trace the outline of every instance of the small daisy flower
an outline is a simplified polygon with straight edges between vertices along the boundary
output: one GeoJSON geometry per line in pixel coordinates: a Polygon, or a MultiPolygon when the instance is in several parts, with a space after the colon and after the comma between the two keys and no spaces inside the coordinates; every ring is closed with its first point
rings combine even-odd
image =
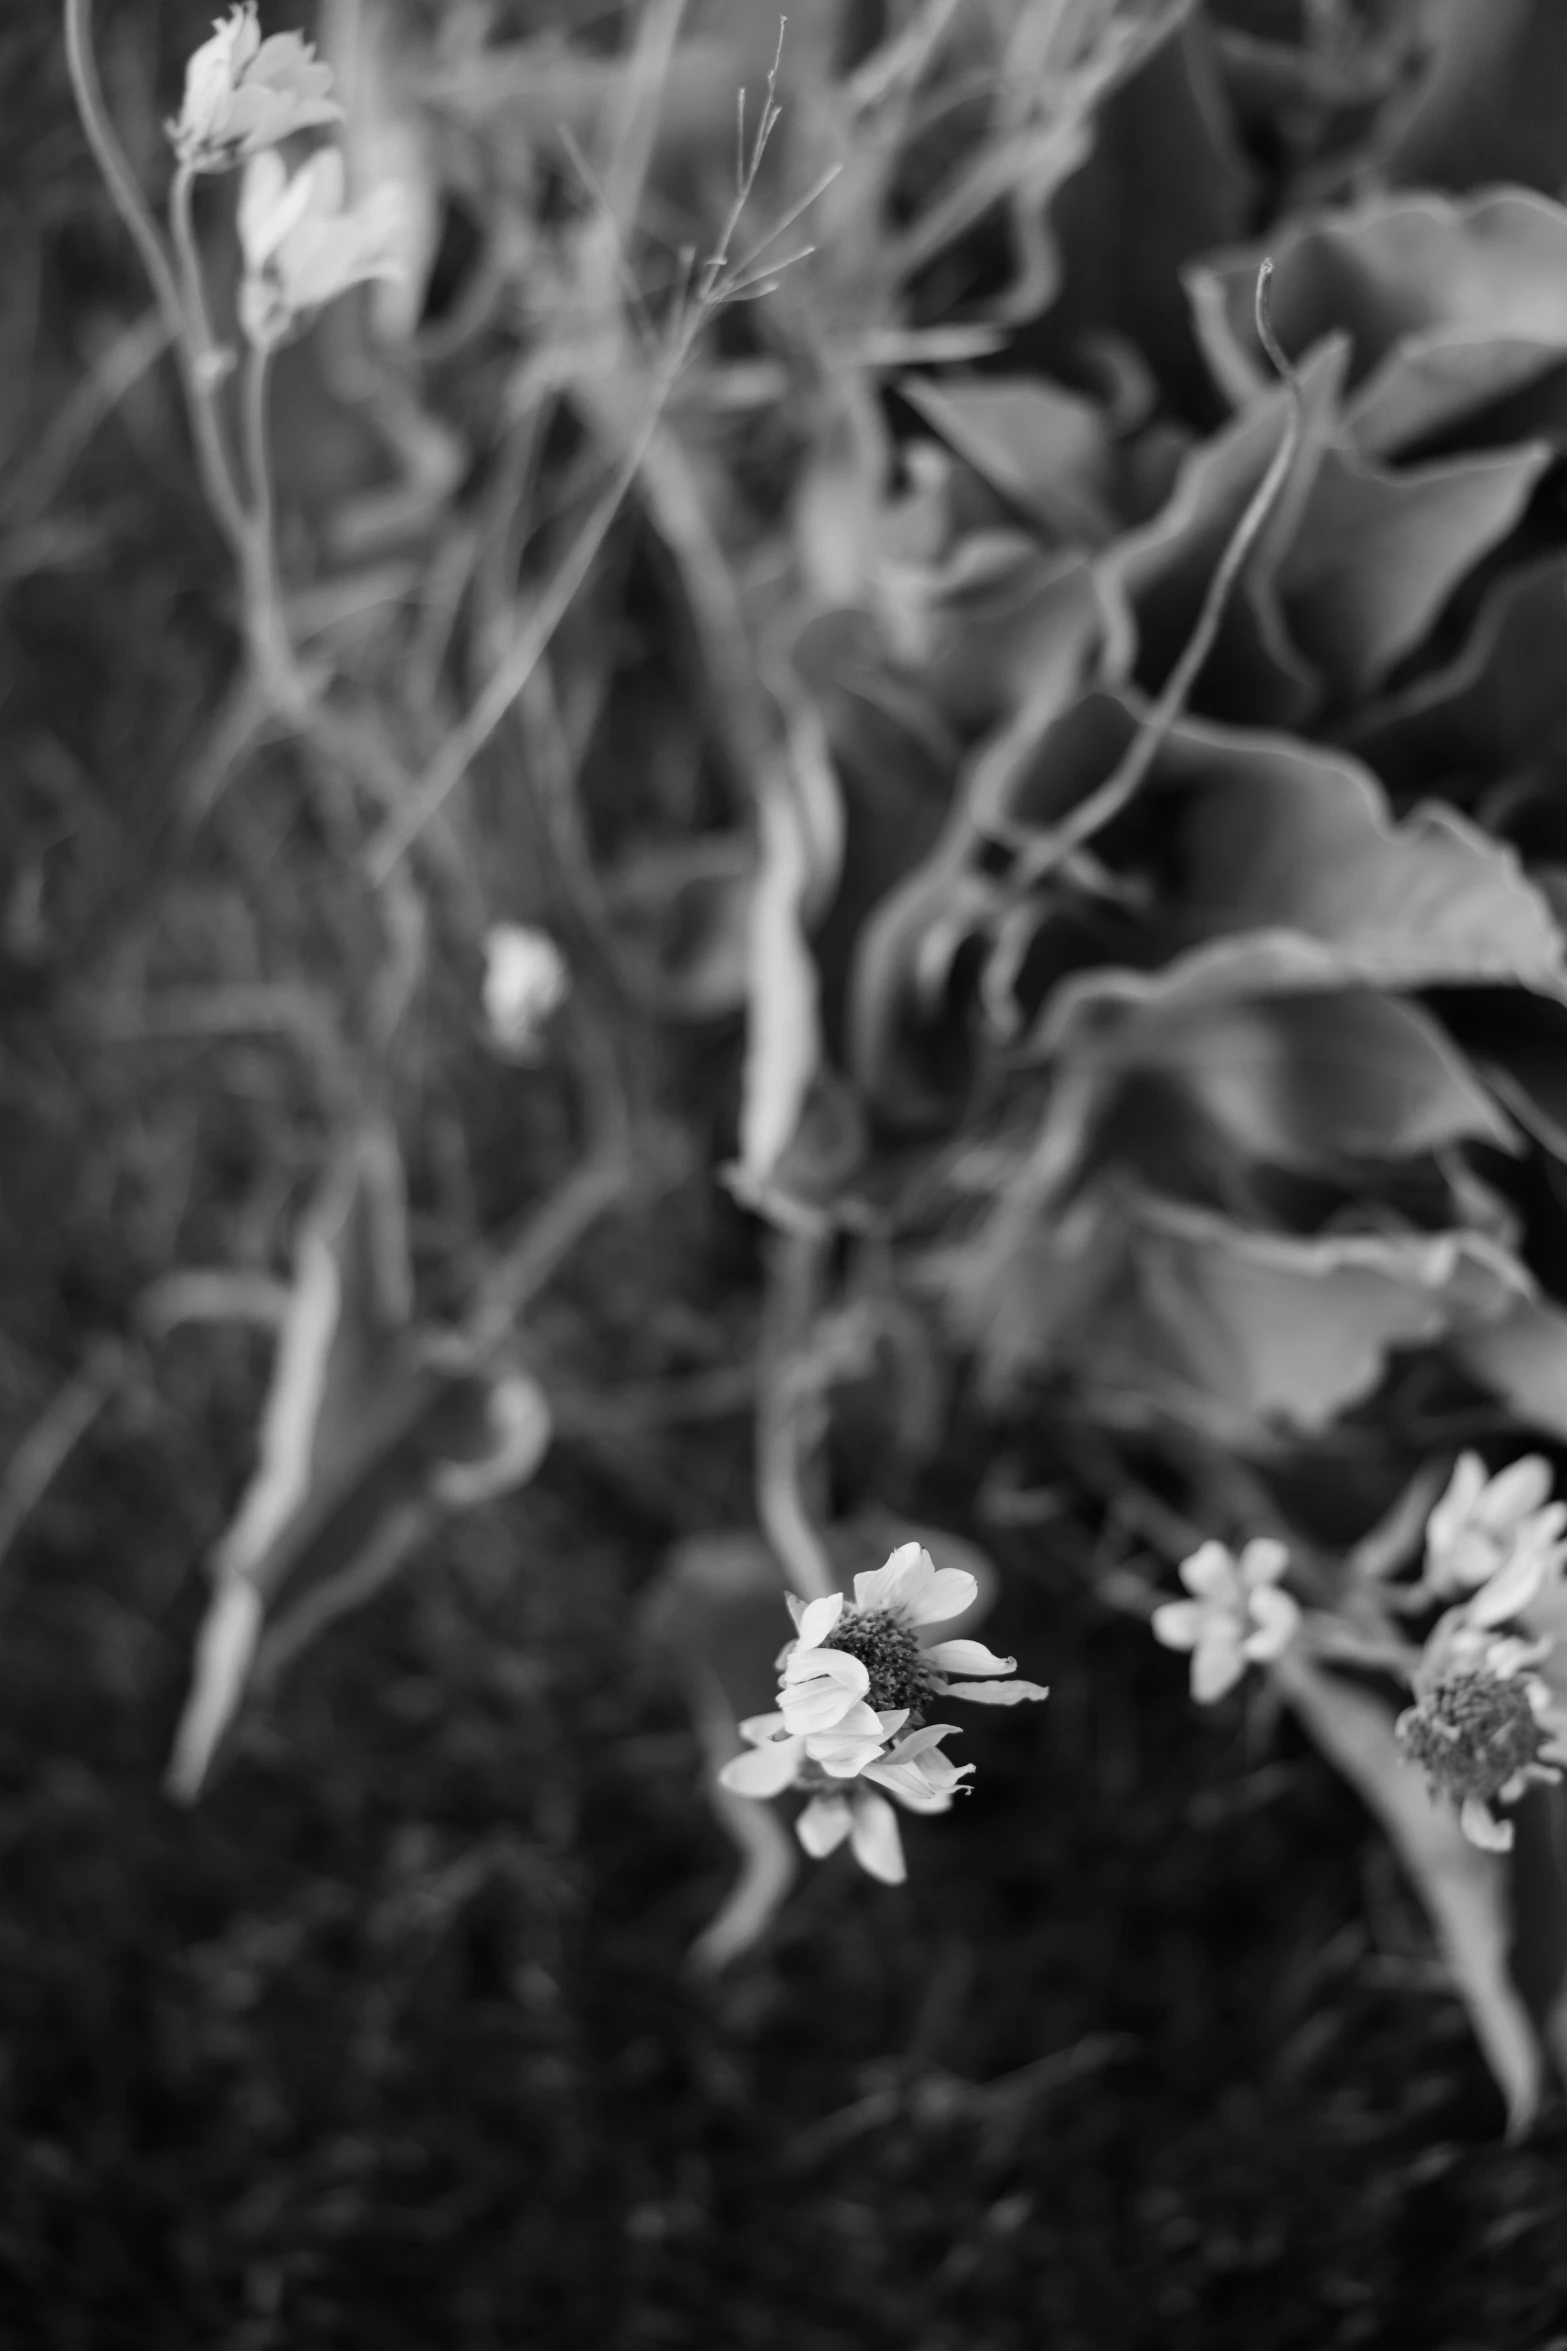
{"type": "MultiPolygon", "coordinates": [[[[763,1799],[797,1786],[810,1796],[795,1825],[801,1844],[815,1858],[823,1858],[847,1839],[854,1857],[868,1873],[886,1883],[903,1883],[906,1869],[896,1817],[881,1788],[907,1808],[926,1815],[947,1811],[972,1766],[955,1766],[940,1750],[940,1744],[957,1726],[931,1724],[911,1731],[884,1750],[880,1738],[862,1753],[865,1742],[831,1733],[803,1737],[789,1732],[780,1713],[745,1720],[739,1727],[751,1750],[721,1768],[719,1783],[734,1793],[763,1799]]],[[[879,1719],[887,1736],[903,1723],[902,1712],[888,1712],[879,1719]]]]}
{"type": "Polygon", "coordinates": [[[354,208],[344,209],[345,169],[341,152],[331,147],[317,152],[292,175],[274,151],[259,153],[246,165],[238,206],[238,228],[244,264],[238,304],[241,326],[255,348],[269,350],[284,338],[302,313],[322,305],[358,283],[400,275],[406,192],[394,182],[381,186],[354,208]]]}
{"type": "Polygon", "coordinates": [[[1299,1624],[1300,1610],[1292,1596],[1279,1587],[1288,1562],[1287,1547],[1272,1538],[1258,1537],[1246,1543],[1238,1558],[1222,1543],[1211,1539],[1180,1564],[1178,1572],[1191,1598],[1164,1603],[1153,1611],[1152,1630],[1163,1646],[1191,1651],[1191,1692],[1198,1704],[1216,1703],[1242,1678],[1248,1663],[1276,1659],[1289,1643],[1299,1624]]]}
{"type": "Polygon", "coordinates": [[[316,58],[311,45],[295,32],[262,39],[253,0],[245,0],[224,20],[215,21],[212,36],[188,60],[181,115],[166,128],[179,162],[203,172],[223,171],[298,132],[342,120],[342,108],[328,97],[332,70],[316,58]]]}
{"type": "Polygon", "coordinates": [[[859,1704],[877,1710],[904,1709],[915,1715],[937,1698],[955,1697],[983,1703],[1008,1704],[1046,1697],[1046,1689],[1029,1681],[991,1678],[1011,1676],[1017,1660],[997,1656],[977,1640],[930,1641],[928,1628],[962,1614],[977,1597],[977,1580],[965,1570],[936,1568],[923,1547],[911,1542],[896,1549],[880,1569],[855,1575],[853,1604],[841,1592],[805,1603],[789,1597],[798,1635],[782,1654],[779,1707],[790,1732],[806,1734],[833,1729],[859,1704]]]}
{"type": "Polygon", "coordinates": [[[1461,1829],[1470,1842],[1487,1850],[1506,1851],[1514,1841],[1511,1824],[1497,1820],[1492,1805],[1515,1801],[1531,1783],[1560,1781],[1567,1756],[1546,1683],[1535,1669],[1552,1644],[1497,1634],[1464,1610],[1451,1611],[1433,1630],[1412,1680],[1416,1703],[1397,1718],[1396,1735],[1407,1756],[1424,1770],[1433,1795],[1444,1795],[1457,1805],[1461,1829]]]}
{"type": "Polygon", "coordinates": [[[554,941],[544,932],[516,924],[496,924],[486,933],[483,1005],[490,1042],[496,1051],[517,1062],[533,1062],[542,1057],[542,1030],[570,992],[568,965],[554,941]]]}
{"type": "MultiPolygon", "coordinates": [[[[1467,1451],[1459,1456],[1447,1488],[1431,1510],[1427,1524],[1424,1590],[1445,1599],[1497,1583],[1511,1572],[1520,1585],[1533,1578],[1529,1598],[1567,1557],[1567,1504],[1548,1500],[1553,1476],[1548,1462],[1539,1455],[1523,1456],[1490,1478],[1479,1455],[1467,1451]]],[[[1492,1623],[1528,1602],[1516,1599],[1492,1623]]]]}

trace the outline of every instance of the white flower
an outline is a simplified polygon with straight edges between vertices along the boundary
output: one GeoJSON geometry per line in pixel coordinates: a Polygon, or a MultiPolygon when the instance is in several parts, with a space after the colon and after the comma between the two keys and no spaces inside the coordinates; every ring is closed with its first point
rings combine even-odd
{"type": "Polygon", "coordinates": [[[311,45],[293,32],[262,40],[253,0],[246,0],[225,20],[215,22],[212,37],[189,58],[181,114],[166,128],[180,162],[203,171],[223,170],[297,132],[342,120],[342,108],[327,97],[332,70],[315,58],[311,45]]]}
{"type": "Polygon", "coordinates": [[[832,1778],[853,1778],[880,1756],[887,1743],[907,1719],[907,1709],[889,1711],[879,1716],[867,1706],[857,1705],[831,1730],[806,1733],[792,1731],[779,1711],[744,1719],[738,1728],[752,1751],[732,1759],[718,1774],[720,1783],[734,1793],[765,1799],[824,1774],[832,1778]]]}
{"type": "Polygon", "coordinates": [[[950,1697],[1006,1705],[1047,1696],[1043,1687],[1024,1680],[949,1680],[947,1676],[1011,1676],[1016,1659],[998,1657],[977,1641],[959,1639],[930,1643],[925,1629],[964,1613],[977,1596],[977,1580],[964,1569],[936,1569],[925,1549],[912,1542],[896,1549],[880,1569],[855,1575],[853,1604],[840,1592],[803,1604],[789,1597],[798,1635],[781,1656],[780,1710],[790,1733],[805,1734],[831,1730],[862,1703],[879,1712],[891,1709],[919,1710],[936,1697],[950,1697]]]}
{"type": "MultiPolygon", "coordinates": [[[[812,1792],[795,1828],[806,1851],[820,1859],[846,1840],[865,1871],[887,1883],[902,1883],[906,1870],[896,1816],[886,1797],[864,1783],[876,1782],[910,1810],[931,1815],[948,1810],[971,1766],[956,1766],[940,1752],[940,1744],[957,1726],[931,1724],[909,1732],[883,1752],[881,1736],[873,1743],[837,1732],[804,1736],[790,1733],[780,1713],[751,1718],[739,1726],[751,1749],[724,1766],[717,1777],[733,1793],[765,1799],[795,1785],[812,1792]],[[829,1778],[853,1783],[847,1787],[831,1788],[829,1778]]],[[[900,1713],[880,1717],[884,1736],[899,1727],[905,1716],[900,1713]]]]}
{"type": "Polygon", "coordinates": [[[544,932],[514,924],[497,924],[487,932],[484,943],[486,965],[483,986],[483,1004],[490,1040],[497,1051],[512,1059],[525,1062],[540,1058],[542,1029],[569,993],[569,972],[564,958],[553,940],[544,932]]]}
{"type": "Polygon", "coordinates": [[[1433,1630],[1412,1680],[1416,1703],[1397,1718],[1396,1735],[1408,1756],[1425,1770],[1432,1793],[1445,1795],[1458,1805],[1460,1825],[1469,1842],[1489,1850],[1506,1851],[1513,1843],[1512,1825],[1497,1820],[1491,1805],[1515,1801],[1531,1783],[1560,1781],[1567,1755],[1547,1684],[1535,1669],[1552,1644],[1497,1634],[1465,1608],[1450,1611],[1433,1630]]]}
{"type": "Polygon", "coordinates": [[[1278,1658],[1294,1634],[1301,1615],[1296,1601],[1278,1585],[1289,1561],[1284,1544],[1261,1536],[1246,1543],[1237,1559],[1224,1544],[1211,1539],[1179,1565],[1180,1576],[1192,1598],[1165,1603],[1153,1611],[1152,1630],[1163,1646],[1192,1651],[1191,1688],[1193,1698],[1204,1705],[1219,1700],[1243,1677],[1247,1663],[1278,1658]]]}
{"type": "Polygon", "coordinates": [[[399,276],[405,191],[395,183],[384,184],[352,209],[344,210],[345,175],[342,155],[335,149],[323,149],[292,174],[271,150],[254,156],[245,169],[238,207],[238,228],[245,268],[239,292],[239,319],[250,342],[260,349],[269,349],[285,336],[298,316],[368,279],[399,276]]]}
{"type": "Polygon", "coordinates": [[[1525,1604],[1567,1556],[1567,1504],[1548,1501],[1553,1476],[1548,1462],[1539,1455],[1522,1456],[1489,1479],[1480,1456],[1467,1451],[1459,1456],[1447,1488],[1431,1510],[1427,1524],[1424,1590],[1442,1599],[1498,1583],[1511,1572],[1518,1588],[1528,1584],[1528,1592],[1485,1621],[1496,1622],[1525,1604]]]}

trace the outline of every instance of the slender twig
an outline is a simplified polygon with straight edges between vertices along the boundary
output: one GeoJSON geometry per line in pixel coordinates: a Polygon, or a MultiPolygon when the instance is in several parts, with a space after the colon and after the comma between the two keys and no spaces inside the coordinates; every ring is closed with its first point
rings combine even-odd
{"type": "Polygon", "coordinates": [[[1022,851],[1016,877],[1021,885],[1035,884],[1116,817],[1136,795],[1184,709],[1215,644],[1230,600],[1293,468],[1303,437],[1304,403],[1298,377],[1275,340],[1267,317],[1267,288],[1274,264],[1264,259],[1259,271],[1255,302],[1259,338],[1281,374],[1290,401],[1285,430],[1212,575],[1195,625],[1161,692],[1111,774],[1050,831],[1022,851]]]}
{"type": "Polygon", "coordinates": [[[530,680],[585,581],[644,464],[670,398],[705,320],[726,302],[756,291],[730,263],[730,248],[782,110],[774,102],[787,19],[781,18],[777,51],[768,76],[766,104],[748,155],[742,135],[736,195],[717,245],[698,272],[694,291],[677,303],[673,331],[647,397],[646,412],[619,464],[512,648],[443,745],[397,815],[373,838],[366,857],[371,882],[381,885],[463,779],[530,680]]]}
{"type": "Polygon", "coordinates": [[[113,129],[97,74],[91,39],[91,0],[65,0],[65,39],[68,68],[84,132],[120,216],[138,248],[161,311],[187,368],[186,314],[162,240],[113,129]]]}

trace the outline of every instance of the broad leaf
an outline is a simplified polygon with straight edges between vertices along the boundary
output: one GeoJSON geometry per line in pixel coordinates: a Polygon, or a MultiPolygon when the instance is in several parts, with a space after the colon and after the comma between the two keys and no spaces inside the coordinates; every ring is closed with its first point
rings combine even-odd
{"type": "Polygon", "coordinates": [[[1381,1696],[1315,1665],[1293,1648],[1271,1670],[1318,1747],[1352,1784],[1382,1824],[1422,1898],[1479,2042],[1505,2101],[1511,2138],[1523,2137],[1536,2118],[1544,2087],[1542,2052],[1533,2024],[1508,1969],[1507,1875],[1500,1856],[1478,1850],[1462,1835],[1453,1809],[1432,1802],[1421,1776],[1405,1759],[1394,1737],[1394,1711],[1381,1696]]]}
{"type": "Polygon", "coordinates": [[[1319,1429],[1377,1387],[1391,1350],[1439,1341],[1449,1330],[1496,1321],[1527,1291],[1527,1277],[1499,1246],[1475,1234],[1380,1232],[1308,1237],[1248,1230],[1203,1212],[1146,1204],[1133,1242],[1142,1312],[1159,1327],[1167,1355],[1182,1366],[1196,1396],[1208,1401],[1212,1426],[1261,1431],[1274,1419],[1305,1430],[1319,1429]]]}
{"type": "Polygon", "coordinates": [[[1507,774],[1519,762],[1548,749],[1567,718],[1567,665],[1560,656],[1567,623],[1567,559],[1556,554],[1508,575],[1490,592],[1465,648],[1454,661],[1376,706],[1352,724],[1346,738],[1394,790],[1434,789],[1444,784],[1507,774]]]}
{"type": "MultiPolygon", "coordinates": [[[[1444,805],[1422,806],[1395,823],[1375,778],[1354,760],[1287,739],[1188,724],[1172,731],[1155,761],[1143,803],[1105,845],[1143,870],[1153,863],[1167,924],[1188,952],[1153,974],[1107,966],[1064,979],[1047,1006],[1035,1039],[1040,1051],[1059,1053],[1105,1016],[1101,1008],[1158,1000],[1171,1006],[1367,983],[1392,988],[1512,981],[1548,994],[1567,993],[1567,958],[1549,902],[1525,876],[1516,854],[1444,805]]],[[[997,810],[1016,824],[1049,828],[1113,768],[1137,721],[1122,704],[1095,694],[1073,706],[1008,779],[997,810]]]]}
{"type": "Polygon", "coordinates": [[[1370,991],[1357,990],[1169,1007],[1153,994],[1143,997],[1119,1027],[1101,1026],[1090,1049],[1101,1072],[1146,1071],[1189,1095],[1241,1153],[1251,1159],[1307,1173],[1342,1174],[1356,1161],[1407,1159],[1466,1137],[1514,1148],[1512,1129],[1436,1022],[1417,1007],[1370,991]]]}
{"type": "Polygon", "coordinates": [[[1516,524],[1552,453],[1540,443],[1512,451],[1392,473],[1336,448],[1324,452],[1299,528],[1277,572],[1277,592],[1292,639],[1328,683],[1337,702],[1361,697],[1422,640],[1461,578],[1516,524]]]}
{"type": "MultiPolygon", "coordinates": [[[[1355,209],[1286,227],[1271,246],[1270,320],[1285,352],[1303,366],[1326,339],[1349,336],[1352,353],[1344,409],[1346,428],[1361,451],[1387,454],[1428,441],[1567,358],[1567,210],[1516,188],[1457,203],[1435,195],[1376,197],[1355,209]]],[[[1214,374],[1232,401],[1247,409],[1263,398],[1274,379],[1254,333],[1253,298],[1262,248],[1249,248],[1192,270],[1191,289],[1199,336],[1214,374]]]]}
{"type": "Polygon", "coordinates": [[[1108,535],[1112,459],[1103,419],[1093,404],[1042,379],[935,379],[905,377],[898,390],[932,430],[1019,515],[1051,537],[1094,545],[1108,535]]]}
{"type": "Polygon", "coordinates": [[[1453,1352],[1475,1378],[1501,1398],[1522,1424],[1567,1441],[1567,1309],[1545,1298],[1518,1298],[1505,1318],[1466,1330],[1455,1339],[1453,1352]]]}
{"type": "MultiPolygon", "coordinates": [[[[1290,426],[1291,397],[1281,386],[1187,458],[1167,507],[1141,528],[1113,544],[1099,560],[1098,574],[1113,619],[1106,666],[1111,678],[1133,680],[1147,694],[1158,692],[1193,633],[1214,572],[1290,426]]],[[[1280,495],[1225,613],[1217,638],[1194,690],[1193,706],[1236,723],[1300,723],[1320,698],[1316,674],[1289,638],[1271,586],[1274,574],[1301,520],[1329,434],[1348,347],[1341,338],[1315,353],[1300,372],[1302,423],[1299,447],[1280,495]]]]}
{"type": "Polygon", "coordinates": [[[1555,0],[1495,0],[1480,8],[1449,0],[1422,13],[1430,64],[1413,104],[1397,111],[1395,133],[1385,149],[1383,168],[1392,179],[1462,189],[1506,179],[1555,193],[1561,188],[1563,143],[1567,130],[1567,22],[1555,0]]]}

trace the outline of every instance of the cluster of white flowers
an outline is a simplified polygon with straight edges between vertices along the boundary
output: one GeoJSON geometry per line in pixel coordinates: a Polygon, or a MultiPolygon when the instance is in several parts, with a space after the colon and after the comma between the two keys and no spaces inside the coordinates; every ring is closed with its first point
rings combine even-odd
{"type": "Polygon", "coordinates": [[[241,327],[255,349],[270,350],[308,313],[357,284],[401,274],[407,194],[395,182],[376,189],[355,206],[345,206],[345,171],[339,150],[321,149],[291,173],[275,150],[284,139],[340,121],[342,109],[328,96],[332,74],[297,33],[261,37],[254,0],[242,0],[189,61],[181,114],[167,129],[177,157],[186,172],[218,173],[244,165],[237,221],[244,269],[238,302],[241,327]]]}
{"type": "MultiPolygon", "coordinates": [[[[1410,1675],[1414,1703],[1397,1718],[1396,1735],[1404,1754],[1426,1773],[1432,1792],[1455,1803],[1464,1835],[1486,1850],[1507,1850],[1514,1832],[1492,1807],[1514,1802],[1532,1782],[1558,1781],[1567,1765],[1567,1732],[1540,1667],[1553,1643],[1515,1628],[1560,1583],[1567,1556],[1567,1503],[1550,1500],[1551,1470],[1544,1458],[1528,1455],[1490,1477],[1479,1455],[1464,1453],[1427,1520],[1422,1573],[1402,1596],[1405,1606],[1441,1608],[1410,1675]]],[[[1270,1538],[1255,1538],[1236,1555],[1217,1540],[1202,1544],[1178,1568],[1189,1597],[1159,1605],[1151,1627],[1163,1645],[1191,1652],[1191,1688],[1197,1701],[1211,1705],[1234,1687],[1250,1665],[1277,1660],[1302,1629],[1302,1609],[1281,1583],[1290,1563],[1286,1546],[1270,1538]]]]}
{"type": "Polygon", "coordinates": [[[1397,1736],[1407,1755],[1425,1771],[1433,1791],[1457,1803],[1461,1827],[1471,1842],[1490,1850],[1507,1850],[1514,1832],[1491,1808],[1520,1798],[1530,1783],[1560,1780],[1567,1750],[1549,1686],[1536,1669],[1552,1649],[1552,1640],[1503,1631],[1558,1585],[1567,1556],[1567,1505],[1548,1500],[1552,1472],[1541,1456],[1524,1457],[1489,1479],[1478,1455],[1465,1453],[1428,1519],[1421,1595],[1436,1601],[1462,1600],[1446,1608],[1428,1637],[1412,1680],[1415,1703],[1398,1719],[1397,1736]]]}
{"type": "Polygon", "coordinates": [[[955,1766],[939,1749],[959,1726],[925,1721],[926,1708],[949,1697],[998,1705],[1045,1698],[1044,1687],[1011,1677],[1015,1663],[970,1639],[930,1640],[930,1628],[961,1615],[977,1597],[977,1580],[963,1569],[937,1569],[922,1546],[911,1542],[896,1549],[880,1569],[855,1575],[853,1603],[842,1592],[805,1603],[789,1598],[797,1635],[780,1656],[779,1709],[741,1722],[749,1750],[723,1767],[719,1782],[733,1793],[764,1800],[796,1787],[810,1797],[795,1826],[806,1851],[819,1858],[847,1839],[863,1868],[886,1883],[902,1882],[905,1868],[897,1821],[886,1794],[916,1813],[947,1811],[972,1766],[955,1766]]]}

